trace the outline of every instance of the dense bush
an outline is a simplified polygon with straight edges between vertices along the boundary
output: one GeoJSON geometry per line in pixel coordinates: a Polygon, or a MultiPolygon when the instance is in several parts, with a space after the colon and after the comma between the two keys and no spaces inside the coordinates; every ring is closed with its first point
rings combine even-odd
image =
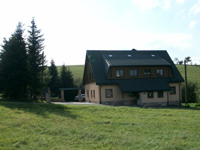
{"type": "MultiPolygon", "coordinates": [[[[188,82],[187,87],[187,95],[188,103],[195,103],[199,101],[200,101],[199,98],[200,91],[198,83],[194,82],[188,82]]],[[[185,103],[185,84],[183,84],[181,85],[182,97],[182,102],[185,103]]]]}

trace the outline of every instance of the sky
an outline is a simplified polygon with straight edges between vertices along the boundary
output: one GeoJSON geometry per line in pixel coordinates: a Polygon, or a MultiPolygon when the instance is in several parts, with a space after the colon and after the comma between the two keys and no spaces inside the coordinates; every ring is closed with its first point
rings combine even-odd
{"type": "MultiPolygon", "coordinates": [[[[44,43],[45,47],[44,51],[49,65],[52,58],[54,60],[56,65],[83,65],[85,61],[86,50],[129,50],[133,49],[142,50],[167,50],[173,61],[176,56],[179,60],[183,60],[185,57],[190,56],[193,64],[200,64],[200,0],[16,0],[0,0],[0,17],[1,21],[0,26],[0,44],[3,45],[3,38],[8,39],[15,30],[18,22],[23,22],[25,31],[31,26],[31,21],[34,16],[37,27],[42,30],[41,31],[45,40],[44,43]]],[[[28,34],[24,31],[24,37],[27,38],[28,34]]]]}

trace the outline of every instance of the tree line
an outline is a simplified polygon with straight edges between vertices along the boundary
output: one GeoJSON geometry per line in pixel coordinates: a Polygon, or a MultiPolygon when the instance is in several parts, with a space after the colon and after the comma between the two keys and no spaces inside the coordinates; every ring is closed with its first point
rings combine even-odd
{"type": "Polygon", "coordinates": [[[65,87],[74,87],[73,82],[73,77],[71,71],[63,64],[61,71],[61,76],[58,75],[57,69],[53,60],[51,60],[51,66],[47,67],[46,57],[44,53],[44,41],[43,34],[41,34],[41,30],[38,29],[34,19],[34,17],[31,22],[31,26],[29,26],[28,35],[27,39],[23,37],[24,33],[23,24],[19,22],[16,29],[9,39],[4,38],[3,43],[1,46],[0,57],[0,91],[5,98],[13,99],[26,99],[30,98],[35,100],[44,96],[45,88],[50,87],[53,96],[59,96],[59,88],[65,87]]]}

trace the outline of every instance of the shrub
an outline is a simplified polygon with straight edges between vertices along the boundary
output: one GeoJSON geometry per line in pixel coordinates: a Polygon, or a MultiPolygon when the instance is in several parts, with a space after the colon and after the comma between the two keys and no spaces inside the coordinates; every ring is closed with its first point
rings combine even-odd
{"type": "MultiPolygon", "coordinates": [[[[187,87],[187,95],[188,103],[197,103],[195,102],[199,101],[199,92],[198,94],[199,90],[199,86],[198,83],[192,82],[188,82],[187,87]]],[[[182,84],[181,88],[182,94],[182,101],[184,104],[185,100],[185,84],[182,84]]]]}

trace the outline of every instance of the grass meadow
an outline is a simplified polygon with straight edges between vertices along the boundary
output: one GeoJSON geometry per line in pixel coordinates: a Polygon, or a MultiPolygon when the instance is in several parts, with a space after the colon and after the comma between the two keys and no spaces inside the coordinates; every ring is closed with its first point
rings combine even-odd
{"type": "Polygon", "coordinates": [[[67,105],[45,104],[30,104],[6,102],[0,102],[0,149],[80,149],[128,149],[200,149],[200,144],[199,140],[200,136],[200,108],[166,108],[153,108],[131,107],[98,106],[94,105],[67,105]]]}
{"type": "MultiPolygon", "coordinates": [[[[69,65],[71,66],[67,66],[65,67],[69,67],[69,68],[73,75],[74,79],[80,78],[82,81],[84,69],[84,65],[69,65]]],[[[61,67],[63,66],[57,66],[57,69],[60,75],[61,67]]]]}
{"type": "MultiPolygon", "coordinates": [[[[200,65],[194,66],[196,65],[190,66],[192,65],[188,65],[187,68],[187,77],[188,81],[192,81],[192,82],[196,83],[196,82],[200,84],[200,65]]],[[[185,79],[185,74],[184,65],[176,65],[176,66],[184,79],[185,79]]]]}

